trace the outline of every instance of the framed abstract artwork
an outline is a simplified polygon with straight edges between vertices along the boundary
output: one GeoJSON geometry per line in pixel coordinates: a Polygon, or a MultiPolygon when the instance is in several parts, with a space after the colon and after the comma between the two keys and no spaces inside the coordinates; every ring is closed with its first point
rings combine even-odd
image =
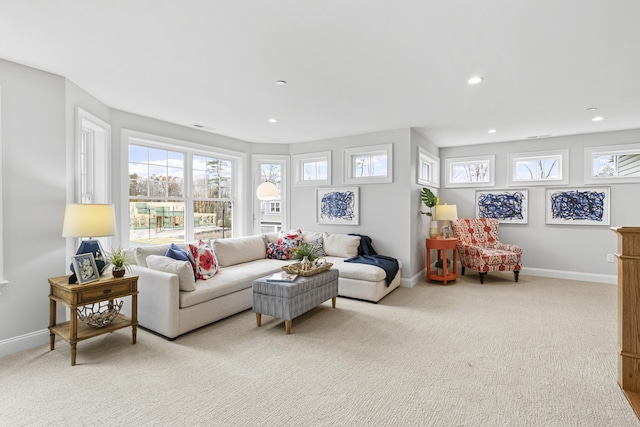
{"type": "Polygon", "coordinates": [[[499,220],[500,223],[513,223],[526,224],[528,221],[528,189],[518,189],[516,190],[476,190],[476,209],[475,213],[477,218],[493,218],[499,220]]]}
{"type": "Polygon", "coordinates": [[[318,224],[338,224],[359,225],[359,191],[358,187],[346,187],[344,188],[320,188],[316,189],[316,220],[318,224]]]}
{"type": "Polygon", "coordinates": [[[610,225],[610,187],[593,187],[591,188],[559,189],[555,188],[546,189],[546,223],[551,224],[574,225],[610,225]]]}

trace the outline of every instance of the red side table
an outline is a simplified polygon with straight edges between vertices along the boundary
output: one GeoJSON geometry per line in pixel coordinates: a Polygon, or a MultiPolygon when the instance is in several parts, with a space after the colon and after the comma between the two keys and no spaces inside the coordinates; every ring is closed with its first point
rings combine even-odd
{"type": "Polygon", "coordinates": [[[443,282],[443,285],[446,285],[448,281],[452,281],[457,279],[457,263],[456,246],[459,238],[426,238],[426,276],[428,283],[434,280],[443,282]],[[442,261],[443,266],[442,271],[442,275],[438,275],[436,271],[431,271],[431,250],[437,250],[437,259],[442,261]],[[449,272],[447,268],[447,253],[450,249],[453,253],[452,259],[453,271],[449,272]]]}

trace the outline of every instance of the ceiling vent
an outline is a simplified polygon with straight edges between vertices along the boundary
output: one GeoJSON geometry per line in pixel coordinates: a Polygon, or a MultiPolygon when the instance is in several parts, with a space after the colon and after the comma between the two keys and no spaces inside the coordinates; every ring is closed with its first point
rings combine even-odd
{"type": "Polygon", "coordinates": [[[207,131],[211,132],[212,131],[216,129],[213,127],[200,124],[193,124],[192,126],[201,130],[207,131]]]}

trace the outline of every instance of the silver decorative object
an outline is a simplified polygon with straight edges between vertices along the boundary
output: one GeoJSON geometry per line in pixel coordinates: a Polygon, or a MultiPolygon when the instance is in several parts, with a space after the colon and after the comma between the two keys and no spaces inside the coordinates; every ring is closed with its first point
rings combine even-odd
{"type": "Polygon", "coordinates": [[[78,318],[86,324],[92,327],[99,328],[109,325],[118,315],[123,305],[123,300],[113,300],[111,301],[104,301],[77,308],[78,318]]]}

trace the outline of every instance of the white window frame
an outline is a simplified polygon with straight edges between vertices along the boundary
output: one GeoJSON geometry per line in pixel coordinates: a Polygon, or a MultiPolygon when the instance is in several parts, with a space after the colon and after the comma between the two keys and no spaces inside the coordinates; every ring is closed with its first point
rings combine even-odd
{"type": "Polygon", "coordinates": [[[249,208],[240,196],[243,183],[242,177],[246,168],[246,154],[216,147],[207,146],[199,144],[127,129],[123,129],[121,133],[121,161],[123,173],[127,179],[122,179],[121,190],[121,202],[126,208],[121,210],[120,218],[122,240],[122,247],[134,246],[129,242],[129,195],[128,162],[129,144],[136,144],[165,150],[181,152],[185,154],[185,174],[184,178],[185,184],[185,237],[187,241],[194,236],[193,215],[193,208],[186,209],[186,206],[193,203],[192,186],[192,156],[197,155],[233,160],[235,169],[232,181],[232,200],[234,204],[232,223],[234,228],[234,236],[243,236],[246,229],[240,212],[246,213],[249,208]]]}
{"type": "Polygon", "coordinates": [[[482,156],[452,158],[445,159],[445,187],[448,188],[477,187],[494,187],[495,178],[494,180],[495,172],[495,155],[484,155],[482,156]],[[473,164],[476,163],[488,163],[488,180],[484,181],[464,182],[453,182],[452,176],[453,170],[453,166],[459,164],[473,164]]]}
{"type": "Polygon", "coordinates": [[[418,147],[417,178],[417,183],[421,185],[437,188],[440,186],[440,158],[430,153],[422,147],[418,147]],[[423,171],[422,165],[426,163],[429,167],[429,171],[428,176],[423,176],[422,169],[423,171]]]}
{"type": "MultiPolygon", "coordinates": [[[[2,152],[3,154],[2,145],[2,110],[1,106],[2,102],[2,98],[1,87],[0,88],[0,248],[4,247],[3,246],[3,239],[4,235],[3,228],[3,196],[2,191],[3,187],[2,176],[2,172],[1,167],[3,159],[2,152]]],[[[9,282],[4,279],[4,252],[3,250],[0,256],[0,296],[3,287],[9,282]]]]}
{"type": "Polygon", "coordinates": [[[393,144],[381,144],[383,145],[356,147],[343,150],[344,158],[344,184],[360,184],[393,183],[393,144]],[[369,156],[378,155],[382,153],[385,155],[387,160],[387,168],[385,176],[376,176],[356,177],[353,165],[355,156],[369,156]]]}
{"type": "Polygon", "coordinates": [[[77,184],[76,193],[76,200],[80,203],[111,203],[111,126],[107,123],[81,108],[77,108],[76,113],[76,180],[77,184]],[[82,139],[83,133],[88,135],[86,150],[83,158],[82,139]],[[83,193],[83,174],[85,176],[88,186],[83,193]]]}
{"type": "Polygon", "coordinates": [[[308,153],[291,155],[291,160],[293,164],[293,179],[292,186],[310,186],[331,185],[332,168],[331,155],[331,151],[326,151],[324,152],[308,153]],[[304,180],[304,163],[312,162],[314,161],[319,162],[326,161],[327,165],[327,179],[311,180],[304,180]]]}
{"type": "Polygon", "coordinates": [[[640,143],[633,144],[629,144],[608,146],[586,147],[584,150],[584,180],[585,184],[601,184],[609,182],[614,183],[640,183],[640,177],[615,176],[611,177],[601,177],[593,176],[593,157],[600,155],[612,155],[635,154],[640,154],[640,143]]]}
{"type": "Polygon", "coordinates": [[[508,168],[507,185],[510,186],[543,186],[569,185],[569,149],[558,150],[522,153],[508,153],[508,168]],[[516,171],[516,164],[518,161],[529,160],[546,159],[547,158],[554,158],[559,161],[558,166],[558,171],[559,177],[551,179],[519,179],[515,177],[516,171]]]}
{"type": "MultiPolygon", "coordinates": [[[[281,163],[281,169],[280,197],[281,205],[281,223],[282,229],[289,229],[289,221],[291,210],[289,199],[289,171],[291,166],[290,161],[290,156],[258,154],[253,154],[251,160],[252,178],[250,188],[250,205],[248,209],[251,209],[251,215],[247,216],[253,234],[261,234],[260,222],[256,220],[256,214],[259,215],[260,207],[262,202],[257,199],[256,192],[257,186],[262,182],[260,169],[260,165],[267,163],[281,163]]],[[[265,204],[265,213],[267,208],[265,204]]]]}

